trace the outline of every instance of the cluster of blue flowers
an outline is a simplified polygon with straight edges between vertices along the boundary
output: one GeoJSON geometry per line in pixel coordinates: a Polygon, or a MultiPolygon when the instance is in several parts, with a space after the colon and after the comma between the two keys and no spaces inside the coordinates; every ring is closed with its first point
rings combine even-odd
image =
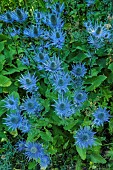
{"type": "MultiPolygon", "coordinates": [[[[64,4],[57,3],[50,5],[46,5],[50,12],[45,13],[38,10],[34,11],[34,16],[35,24],[24,28],[23,33],[25,39],[33,39],[34,41],[38,38],[40,42],[40,46],[32,45],[31,49],[32,51],[32,59],[26,55],[22,58],[21,62],[29,68],[32,67],[32,62],[36,63],[35,64],[35,73],[33,74],[28,71],[21,75],[18,81],[23,91],[26,91],[26,97],[21,101],[17,98],[10,94],[9,96],[4,99],[4,106],[8,111],[7,117],[4,119],[4,123],[9,129],[14,130],[18,129],[23,133],[29,133],[32,128],[32,124],[29,119],[34,116],[36,118],[42,113],[43,107],[40,101],[41,95],[38,91],[40,87],[37,86],[40,77],[36,76],[39,75],[46,79],[51,85],[51,90],[56,93],[58,97],[57,100],[53,100],[54,104],[50,104],[54,109],[55,114],[56,114],[62,119],[68,118],[75,114],[77,110],[81,110],[84,103],[88,99],[88,95],[84,89],[83,84],[83,79],[87,71],[84,63],[77,63],[72,65],[71,71],[67,71],[63,66],[63,62],[59,54],[63,47],[65,42],[65,34],[63,28],[64,23],[62,19],[62,13],[64,9],[64,4]],[[57,49],[55,53],[50,53],[50,49],[57,49]],[[67,93],[72,94],[70,98],[67,93]]],[[[20,153],[22,150],[29,160],[36,160],[40,159],[40,163],[41,167],[46,167],[50,164],[50,160],[49,155],[45,154],[44,149],[40,143],[34,142],[27,142],[23,140],[16,144],[17,149],[20,153]]],[[[84,23],[87,31],[90,35],[88,38],[88,42],[96,48],[102,47],[104,41],[110,39],[111,35],[110,31],[105,28],[101,23],[96,23],[93,25],[91,21],[89,21],[84,23]]],[[[85,126],[80,128],[76,133],[74,137],[76,141],[76,145],[82,148],[87,148],[94,145],[95,141],[94,134],[95,134],[90,127],[85,126]]],[[[7,12],[1,15],[0,18],[4,22],[12,24],[15,22],[22,23],[27,20],[28,16],[27,12],[22,9],[16,9],[15,11],[7,12]]],[[[99,107],[93,114],[94,119],[92,124],[97,127],[104,124],[104,122],[108,122],[110,117],[109,111],[104,108],[99,107]]],[[[20,34],[20,30],[13,27],[10,33],[12,37],[18,34],[20,34]]],[[[88,7],[94,4],[95,1],[86,1],[88,7]]]]}
{"type": "Polygon", "coordinates": [[[49,156],[45,153],[43,146],[39,143],[35,142],[27,142],[23,140],[19,140],[16,144],[15,146],[16,146],[17,151],[22,152],[23,152],[30,162],[30,160],[35,160],[37,160],[35,161],[39,160],[39,165],[40,163],[41,168],[45,168],[50,164],[50,160],[49,156]]]}
{"type": "Polygon", "coordinates": [[[103,47],[105,44],[106,39],[109,43],[110,42],[112,34],[112,28],[111,30],[107,28],[106,27],[104,23],[100,22],[101,23],[97,22],[94,23],[94,25],[90,19],[89,21],[85,22],[84,25],[85,26],[87,31],[90,35],[88,38],[88,43],[92,45],[91,46],[95,48],[96,49],[103,47]]]}

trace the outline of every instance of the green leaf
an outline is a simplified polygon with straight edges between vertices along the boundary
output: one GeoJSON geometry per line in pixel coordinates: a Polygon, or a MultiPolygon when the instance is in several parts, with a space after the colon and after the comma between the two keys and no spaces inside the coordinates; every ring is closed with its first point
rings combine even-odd
{"type": "Polygon", "coordinates": [[[0,116],[5,113],[7,109],[4,108],[3,105],[4,107],[4,102],[2,101],[0,101],[0,116]]]}
{"type": "Polygon", "coordinates": [[[106,161],[100,154],[92,153],[91,156],[91,161],[94,163],[100,163],[105,164],[106,162],[106,161]]]}
{"type": "Polygon", "coordinates": [[[78,153],[82,160],[85,160],[86,158],[86,149],[83,149],[77,146],[76,145],[76,149],[78,153]]]}
{"type": "Polygon", "coordinates": [[[113,73],[113,63],[112,63],[108,66],[108,70],[109,68],[113,73]]]}
{"type": "Polygon", "coordinates": [[[46,130],[46,132],[42,132],[41,130],[40,134],[41,138],[46,141],[52,141],[53,137],[52,139],[52,135],[50,131],[46,130]]]}
{"type": "Polygon", "coordinates": [[[99,75],[99,76],[94,78],[91,84],[93,85],[91,85],[85,89],[87,90],[85,91],[93,91],[94,90],[101,85],[103,81],[107,78],[105,75],[99,75]]]}
{"type": "Polygon", "coordinates": [[[10,86],[12,82],[11,81],[8,77],[1,75],[0,76],[0,87],[9,87],[10,86]]]}
{"type": "Polygon", "coordinates": [[[34,170],[37,164],[36,161],[31,161],[33,162],[29,162],[28,166],[28,170],[34,170]]]}
{"type": "Polygon", "coordinates": [[[76,170],[81,170],[81,160],[78,159],[76,163],[76,170]]]}
{"type": "Polygon", "coordinates": [[[4,43],[7,41],[3,41],[1,42],[0,43],[0,52],[3,51],[4,47],[4,43]]]}

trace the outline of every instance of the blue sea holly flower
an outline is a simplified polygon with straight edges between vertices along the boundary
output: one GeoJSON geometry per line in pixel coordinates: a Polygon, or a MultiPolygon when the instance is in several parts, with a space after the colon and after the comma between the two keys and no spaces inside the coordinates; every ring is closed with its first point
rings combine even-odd
{"type": "Polygon", "coordinates": [[[30,143],[26,143],[25,148],[25,154],[29,160],[33,159],[34,160],[38,160],[41,156],[42,158],[43,153],[44,155],[44,150],[41,144],[34,142],[28,142],[30,143]]]}
{"type": "Polygon", "coordinates": [[[24,102],[21,107],[21,109],[26,111],[29,115],[31,114],[35,114],[35,110],[36,111],[38,106],[37,99],[33,96],[29,97],[31,98],[28,97],[28,98],[24,100],[24,102]]]}
{"type": "Polygon", "coordinates": [[[106,29],[104,25],[103,27],[101,22],[100,24],[96,22],[94,26],[93,27],[92,31],[90,33],[95,37],[100,38],[98,39],[107,38],[105,37],[109,38],[110,37],[110,33],[109,30],[106,29]]]}
{"type": "Polygon", "coordinates": [[[95,118],[93,122],[96,126],[104,125],[103,124],[104,122],[108,122],[110,117],[111,117],[109,113],[110,112],[105,109],[107,108],[103,108],[99,107],[94,113],[93,115],[95,118]]]}
{"type": "Polygon", "coordinates": [[[12,28],[11,33],[10,31],[10,36],[15,37],[13,36],[20,35],[20,29],[12,28]]]}
{"type": "Polygon", "coordinates": [[[87,70],[84,65],[85,64],[78,63],[80,64],[73,65],[72,68],[72,72],[71,70],[72,75],[76,77],[77,78],[85,77],[83,76],[86,74],[86,70],[87,70]]]}
{"type": "Polygon", "coordinates": [[[28,17],[27,12],[22,9],[17,8],[13,13],[14,20],[17,22],[22,23],[25,21],[26,21],[26,20],[28,17]]]}
{"type": "Polygon", "coordinates": [[[104,42],[103,39],[98,39],[98,38],[91,35],[88,37],[88,43],[91,44],[92,47],[96,49],[98,49],[104,46],[104,42]]]}
{"type": "Polygon", "coordinates": [[[0,15],[0,20],[7,23],[13,23],[14,20],[13,13],[9,11],[8,11],[5,13],[0,15]]]}
{"type": "Polygon", "coordinates": [[[65,41],[65,35],[61,29],[55,29],[51,31],[50,38],[50,42],[51,40],[50,44],[58,48],[62,49],[63,46],[65,41]]]}
{"type": "Polygon", "coordinates": [[[13,95],[8,95],[8,97],[7,97],[3,100],[4,102],[4,107],[8,109],[9,110],[17,110],[18,109],[18,105],[19,101],[17,97],[16,99],[13,95]]]}
{"type": "Polygon", "coordinates": [[[51,81],[53,87],[54,85],[54,89],[60,93],[63,92],[67,92],[68,91],[68,87],[70,84],[71,79],[68,73],[62,72],[60,71],[55,74],[50,76],[50,79],[51,81]]]}
{"type": "Polygon", "coordinates": [[[43,17],[44,13],[40,12],[42,11],[35,10],[34,13],[35,20],[38,25],[42,24],[41,23],[41,21],[43,17]]]}
{"type": "Polygon", "coordinates": [[[38,88],[36,84],[37,82],[37,77],[36,79],[35,75],[36,74],[32,75],[28,72],[27,74],[23,75],[21,75],[20,79],[18,81],[20,82],[21,86],[19,87],[21,87],[27,91],[27,92],[31,92],[32,93],[36,91],[37,91],[38,88]]]}
{"type": "Polygon", "coordinates": [[[50,163],[50,159],[48,155],[42,155],[40,158],[40,164],[41,168],[47,168],[50,163]]]}
{"type": "Polygon", "coordinates": [[[19,128],[22,132],[23,133],[28,133],[30,131],[31,127],[31,126],[29,122],[26,118],[23,118],[23,119],[19,128]]]}
{"type": "Polygon", "coordinates": [[[21,61],[23,65],[29,66],[30,64],[29,60],[27,56],[23,56],[25,57],[22,57],[21,61]]]}
{"type": "Polygon", "coordinates": [[[62,11],[63,13],[64,7],[64,3],[60,4],[59,2],[55,3],[51,6],[51,8],[52,12],[57,14],[58,16],[61,15],[62,11]]]}
{"type": "Polygon", "coordinates": [[[85,0],[87,4],[88,7],[95,4],[95,0],[85,0]]]}
{"type": "Polygon", "coordinates": [[[48,71],[52,73],[56,73],[56,72],[61,70],[61,63],[62,63],[59,59],[58,57],[54,56],[52,57],[50,57],[44,64],[43,62],[45,71],[48,71]]]}
{"type": "Polygon", "coordinates": [[[77,90],[74,94],[74,100],[76,104],[81,105],[83,102],[87,100],[87,93],[85,91],[81,90],[77,90]]]}
{"type": "Polygon", "coordinates": [[[35,57],[34,58],[35,62],[39,63],[43,63],[42,64],[49,59],[49,57],[46,51],[39,49],[39,50],[36,54],[35,52],[35,57]]]}
{"type": "Polygon", "coordinates": [[[23,34],[27,37],[34,38],[38,38],[40,35],[41,37],[41,35],[43,32],[40,28],[39,26],[34,26],[34,25],[28,28],[25,28],[23,33],[25,33],[23,34]]]}
{"type": "Polygon", "coordinates": [[[7,113],[7,118],[4,118],[5,122],[4,124],[9,127],[9,129],[15,130],[21,126],[21,121],[22,123],[23,118],[20,114],[19,112],[16,113],[12,113],[8,115],[7,113]]]}
{"type": "Polygon", "coordinates": [[[53,105],[55,108],[55,112],[56,112],[58,116],[63,117],[70,117],[73,113],[74,115],[74,110],[72,105],[68,98],[65,98],[62,94],[61,98],[59,95],[57,102],[56,100],[54,105],[53,105]]]}
{"type": "Polygon", "coordinates": [[[22,140],[20,140],[16,143],[15,147],[16,146],[17,151],[19,151],[20,152],[25,150],[25,144],[26,142],[22,140]]]}
{"type": "Polygon", "coordinates": [[[59,17],[61,16],[57,16],[57,15],[53,13],[49,13],[43,17],[42,21],[48,26],[52,29],[61,28],[62,28],[64,24],[61,18],[59,17]]]}
{"type": "Polygon", "coordinates": [[[76,141],[75,144],[81,148],[84,148],[82,149],[90,147],[94,145],[95,145],[95,140],[94,136],[95,132],[93,132],[90,128],[90,127],[85,126],[87,127],[82,128],[84,127],[80,127],[80,128],[77,132],[74,137],[76,141]]]}

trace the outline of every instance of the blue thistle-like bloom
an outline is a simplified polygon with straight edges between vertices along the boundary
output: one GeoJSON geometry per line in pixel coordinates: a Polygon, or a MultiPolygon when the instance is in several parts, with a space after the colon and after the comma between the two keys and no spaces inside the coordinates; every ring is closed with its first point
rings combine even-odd
{"type": "Polygon", "coordinates": [[[23,23],[25,20],[26,22],[26,20],[28,17],[27,12],[22,9],[17,8],[13,13],[13,17],[16,22],[23,23]]]}
{"type": "Polygon", "coordinates": [[[95,22],[95,24],[93,25],[91,20],[89,20],[89,21],[84,23],[84,25],[86,28],[89,34],[91,34],[94,38],[98,40],[98,38],[101,42],[102,41],[105,39],[109,39],[111,36],[109,29],[108,31],[107,28],[104,26],[102,26],[102,22],[98,23],[99,22],[95,22]]]}
{"type": "Polygon", "coordinates": [[[106,29],[104,25],[103,27],[101,22],[100,24],[96,22],[94,26],[93,27],[92,31],[90,32],[93,36],[99,38],[97,39],[108,38],[110,37],[110,33],[109,30],[106,29]]]}
{"type": "Polygon", "coordinates": [[[67,92],[68,90],[68,85],[70,85],[71,78],[70,77],[68,73],[63,72],[59,71],[61,72],[57,72],[56,74],[50,76],[50,81],[51,79],[52,86],[54,86],[54,89],[60,93],[63,92],[67,92]]]}
{"type": "Polygon", "coordinates": [[[80,105],[87,100],[87,93],[85,91],[81,90],[77,90],[74,94],[74,100],[76,104],[80,105]]]}
{"type": "Polygon", "coordinates": [[[13,13],[11,11],[7,11],[6,13],[0,15],[0,20],[7,23],[13,23],[14,21],[13,13]]]}
{"type": "Polygon", "coordinates": [[[22,140],[20,140],[16,143],[15,147],[16,146],[17,151],[19,151],[20,152],[25,150],[25,144],[26,142],[22,140]]]}
{"type": "Polygon", "coordinates": [[[87,4],[88,7],[95,4],[95,0],[85,0],[87,4]]]}
{"type": "Polygon", "coordinates": [[[22,123],[23,118],[20,114],[20,112],[16,112],[18,113],[12,113],[8,115],[7,113],[7,118],[4,118],[5,122],[4,124],[9,127],[9,129],[15,130],[21,126],[21,121],[22,123]]]}
{"type": "Polygon", "coordinates": [[[77,78],[85,77],[83,76],[86,74],[86,70],[87,70],[84,65],[85,64],[78,63],[80,64],[73,65],[72,68],[72,72],[71,70],[72,75],[73,75],[77,78]]]}
{"type": "Polygon", "coordinates": [[[65,41],[65,35],[62,30],[58,28],[59,29],[53,29],[51,32],[50,36],[50,40],[51,42],[50,43],[51,45],[56,47],[62,49],[63,46],[65,41]]]}
{"type": "Polygon", "coordinates": [[[52,29],[61,28],[62,28],[64,24],[61,18],[60,17],[60,16],[55,15],[57,14],[51,13],[46,14],[48,15],[44,15],[42,21],[48,26],[52,29]]]}
{"type": "Polygon", "coordinates": [[[94,48],[98,49],[104,46],[104,42],[103,39],[98,39],[98,38],[91,35],[88,37],[88,43],[92,45],[91,46],[95,47],[94,48]]]}
{"type": "Polygon", "coordinates": [[[30,64],[29,60],[27,56],[23,56],[25,57],[22,57],[21,61],[23,65],[29,66],[30,64]]]}
{"type": "Polygon", "coordinates": [[[28,97],[28,98],[24,100],[24,102],[21,107],[22,110],[24,110],[29,114],[35,114],[36,109],[37,111],[38,104],[37,99],[33,96],[29,97],[31,98],[28,97]]]}
{"type": "Polygon", "coordinates": [[[66,99],[62,94],[61,98],[59,95],[57,102],[56,100],[54,105],[53,105],[55,108],[55,112],[56,112],[58,116],[63,117],[70,117],[73,113],[74,115],[74,110],[73,106],[67,97],[66,99]]]}
{"type": "Polygon", "coordinates": [[[4,107],[8,109],[9,110],[17,110],[18,108],[18,102],[19,102],[18,98],[16,98],[11,94],[12,95],[8,95],[8,97],[7,97],[3,100],[4,102],[4,107]]]}
{"type": "Polygon", "coordinates": [[[43,17],[44,13],[40,12],[42,11],[35,10],[34,13],[34,17],[37,24],[40,25],[41,23],[41,21],[43,17]]]}
{"type": "Polygon", "coordinates": [[[18,81],[20,82],[21,86],[19,87],[21,87],[27,91],[27,92],[34,93],[36,91],[37,91],[38,88],[36,84],[37,82],[37,77],[36,79],[35,75],[36,74],[32,75],[28,72],[27,74],[23,75],[21,75],[20,79],[18,81]]]}
{"type": "Polygon", "coordinates": [[[36,53],[35,54],[34,60],[38,63],[43,63],[49,59],[49,57],[46,51],[40,48],[39,47],[39,51],[36,53]]]}
{"type": "Polygon", "coordinates": [[[80,129],[79,129],[74,137],[76,141],[75,144],[81,148],[84,148],[82,149],[87,148],[90,146],[90,147],[94,145],[95,145],[95,140],[94,136],[95,132],[92,131],[89,126],[85,126],[87,127],[82,128],[84,127],[80,127],[80,129]]]}
{"type": "Polygon", "coordinates": [[[40,159],[40,164],[41,168],[47,168],[50,163],[50,159],[48,155],[42,155],[40,159]]]}
{"type": "Polygon", "coordinates": [[[31,126],[29,122],[26,118],[23,118],[23,119],[19,128],[22,132],[23,133],[28,133],[30,131],[31,127],[31,126]]]}
{"type": "Polygon", "coordinates": [[[96,126],[104,125],[103,124],[104,122],[108,122],[110,117],[111,117],[109,113],[110,112],[105,109],[107,108],[103,108],[99,107],[94,113],[93,115],[95,118],[93,122],[96,126]]]}
{"type": "Polygon", "coordinates": [[[44,63],[43,62],[45,71],[48,71],[52,73],[55,73],[61,70],[62,68],[61,67],[61,63],[62,63],[59,59],[58,57],[55,56],[51,57],[44,63]]]}
{"type": "Polygon", "coordinates": [[[64,3],[60,4],[59,2],[55,3],[51,6],[51,8],[52,12],[58,14],[56,15],[60,16],[64,9],[64,3]]]}
{"type": "Polygon", "coordinates": [[[39,38],[39,35],[40,37],[43,32],[40,28],[41,27],[32,25],[31,27],[27,28],[24,29],[24,32],[23,32],[26,37],[35,38],[39,38]]]}
{"type": "Polygon", "coordinates": [[[11,37],[13,37],[17,35],[20,35],[20,29],[12,28],[10,32],[10,34],[8,31],[8,35],[9,33],[11,37]]]}
{"type": "Polygon", "coordinates": [[[30,143],[26,143],[25,148],[25,154],[29,160],[34,159],[32,160],[36,160],[40,158],[40,156],[41,158],[44,153],[44,150],[41,144],[34,142],[28,142],[30,143]]]}

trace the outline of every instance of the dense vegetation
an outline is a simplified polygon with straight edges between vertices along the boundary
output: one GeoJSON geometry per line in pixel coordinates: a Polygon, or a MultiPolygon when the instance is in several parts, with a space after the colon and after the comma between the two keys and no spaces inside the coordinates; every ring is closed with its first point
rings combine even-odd
{"type": "Polygon", "coordinates": [[[75,0],[61,1],[53,0],[49,1],[45,0],[34,1],[28,0],[20,0],[16,1],[10,0],[3,0],[1,3],[0,26],[0,117],[0,170],[34,170],[38,169],[57,170],[88,170],[93,169],[100,170],[113,170],[113,97],[113,28],[113,0],[75,0]]]}

